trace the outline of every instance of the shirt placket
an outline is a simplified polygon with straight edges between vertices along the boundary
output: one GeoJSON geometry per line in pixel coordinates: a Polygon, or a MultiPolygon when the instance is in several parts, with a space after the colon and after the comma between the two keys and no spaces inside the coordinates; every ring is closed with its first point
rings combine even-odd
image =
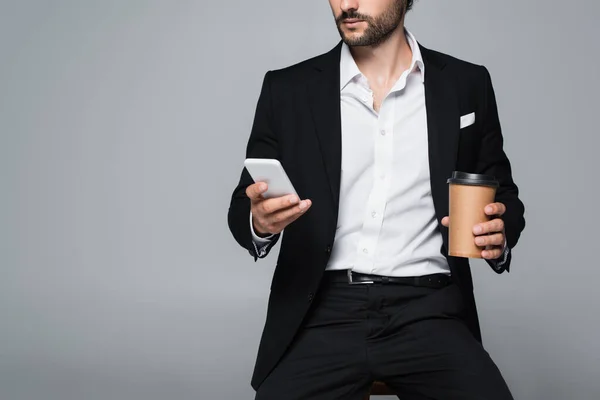
{"type": "Polygon", "coordinates": [[[363,225],[358,243],[357,256],[358,262],[355,266],[354,271],[366,273],[376,273],[376,253],[381,232],[387,199],[390,186],[393,156],[393,136],[394,106],[393,96],[391,96],[382,103],[379,115],[373,127],[374,153],[374,176],[372,188],[368,198],[367,205],[363,218],[363,225]]]}

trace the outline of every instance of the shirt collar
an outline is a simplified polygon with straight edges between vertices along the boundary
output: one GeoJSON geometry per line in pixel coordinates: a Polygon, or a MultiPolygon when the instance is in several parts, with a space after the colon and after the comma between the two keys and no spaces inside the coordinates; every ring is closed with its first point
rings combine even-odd
{"type": "MultiPolygon", "coordinates": [[[[350,48],[344,42],[342,45],[340,63],[340,91],[344,89],[351,81],[362,75],[350,51],[350,48]]],[[[405,33],[407,40],[412,52],[412,59],[410,69],[411,72],[417,68],[420,74],[421,82],[424,82],[424,78],[425,68],[421,52],[417,41],[413,34],[405,28],[405,33]]]]}

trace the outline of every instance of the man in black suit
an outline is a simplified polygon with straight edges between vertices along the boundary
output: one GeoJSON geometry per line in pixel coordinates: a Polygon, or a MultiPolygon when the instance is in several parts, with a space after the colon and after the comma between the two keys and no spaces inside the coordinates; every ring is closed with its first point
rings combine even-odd
{"type": "Polygon", "coordinates": [[[505,152],[493,88],[487,69],[422,47],[404,26],[404,17],[412,5],[412,0],[329,0],[342,40],[332,51],[282,70],[266,72],[247,148],[247,157],[279,159],[302,199],[292,196],[264,199],[265,183],[254,182],[245,168],[232,197],[227,219],[234,239],[256,259],[265,257],[281,236],[282,244],[271,286],[266,322],[252,379],[257,399],[361,399],[373,381],[383,381],[403,399],[511,399],[510,391],[495,364],[482,346],[468,259],[448,256],[448,179],[455,170],[494,176],[500,183],[494,203],[484,208],[491,221],[474,227],[475,240],[488,264],[499,274],[510,269],[511,253],[525,225],[524,212],[505,152]]]}

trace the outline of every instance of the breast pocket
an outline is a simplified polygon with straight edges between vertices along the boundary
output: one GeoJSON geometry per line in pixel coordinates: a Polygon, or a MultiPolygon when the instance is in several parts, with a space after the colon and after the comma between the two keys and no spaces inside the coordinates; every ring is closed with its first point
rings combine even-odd
{"type": "Polygon", "coordinates": [[[465,170],[470,170],[476,166],[479,156],[483,131],[478,124],[473,124],[460,130],[458,158],[457,163],[459,167],[465,170]]]}
{"type": "Polygon", "coordinates": [[[461,140],[465,139],[466,140],[476,140],[481,138],[480,131],[481,131],[479,126],[478,125],[474,123],[474,124],[468,126],[461,129],[460,132],[460,136],[461,140]]]}
{"type": "Polygon", "coordinates": [[[475,142],[480,141],[481,138],[479,134],[481,125],[481,122],[478,113],[474,111],[476,107],[469,107],[464,109],[461,113],[460,122],[460,138],[461,142],[465,142],[473,144],[475,142]]]}

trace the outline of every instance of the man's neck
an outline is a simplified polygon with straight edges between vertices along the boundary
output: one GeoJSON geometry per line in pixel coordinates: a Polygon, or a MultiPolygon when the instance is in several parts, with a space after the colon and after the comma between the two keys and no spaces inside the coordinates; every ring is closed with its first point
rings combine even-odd
{"type": "Polygon", "coordinates": [[[378,88],[382,89],[391,87],[399,78],[404,71],[409,68],[412,60],[412,50],[407,40],[402,22],[395,31],[383,42],[376,46],[365,46],[351,47],[350,50],[359,69],[367,78],[373,89],[378,88]]]}

